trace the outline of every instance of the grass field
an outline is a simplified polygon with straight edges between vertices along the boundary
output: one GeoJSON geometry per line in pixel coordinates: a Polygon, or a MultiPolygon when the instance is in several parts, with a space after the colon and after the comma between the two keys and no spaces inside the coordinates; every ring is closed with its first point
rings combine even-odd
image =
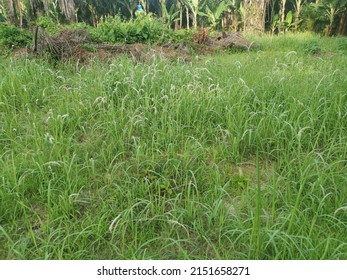
{"type": "Polygon", "coordinates": [[[86,65],[75,63],[53,63],[43,59],[5,57],[0,62],[0,259],[347,259],[347,38],[321,38],[304,35],[289,35],[284,37],[270,37],[254,38],[258,46],[255,51],[195,58],[192,63],[162,60],[155,57],[146,63],[136,63],[124,56],[116,58],[109,63],[94,61],[86,65]]]}

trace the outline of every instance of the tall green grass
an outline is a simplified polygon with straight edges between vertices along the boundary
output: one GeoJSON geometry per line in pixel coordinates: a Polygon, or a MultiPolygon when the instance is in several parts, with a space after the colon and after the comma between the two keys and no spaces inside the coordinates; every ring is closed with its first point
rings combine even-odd
{"type": "Polygon", "coordinates": [[[144,64],[136,63],[126,57],[118,57],[108,63],[94,61],[87,65],[71,63],[53,65],[43,59],[7,58],[0,61],[0,230],[0,258],[5,259],[347,259],[347,92],[347,58],[344,51],[339,50],[334,39],[329,51],[313,54],[302,48],[286,49],[288,37],[273,38],[272,49],[263,44],[263,50],[236,54],[199,58],[191,63],[163,60],[156,57],[144,64]]]}

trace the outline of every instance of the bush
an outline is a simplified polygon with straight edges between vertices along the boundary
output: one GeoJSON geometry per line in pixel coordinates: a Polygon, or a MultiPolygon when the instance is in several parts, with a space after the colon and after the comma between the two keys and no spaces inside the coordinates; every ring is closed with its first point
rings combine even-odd
{"type": "Polygon", "coordinates": [[[0,46],[3,48],[15,48],[22,47],[26,46],[30,44],[32,40],[32,38],[29,32],[25,30],[22,30],[14,26],[5,24],[4,23],[0,23],[0,46]]]}
{"type": "Polygon", "coordinates": [[[347,38],[345,37],[337,37],[335,41],[337,45],[337,49],[340,51],[347,51],[347,38]]]}
{"type": "Polygon", "coordinates": [[[321,52],[321,48],[317,40],[312,40],[306,43],[305,44],[304,49],[305,53],[310,54],[317,54],[321,52]]]}
{"type": "Polygon", "coordinates": [[[58,33],[60,28],[58,24],[51,18],[47,16],[43,16],[39,18],[38,18],[36,22],[37,26],[38,26],[46,30],[49,34],[54,35],[58,33]]]}
{"type": "Polygon", "coordinates": [[[173,31],[166,27],[161,20],[154,17],[150,14],[146,15],[139,15],[136,19],[128,21],[123,21],[120,16],[108,17],[104,18],[102,22],[96,28],[91,31],[93,40],[98,42],[121,43],[125,43],[129,44],[136,43],[156,43],[163,42],[169,40],[170,36],[173,31]]]}
{"type": "Polygon", "coordinates": [[[188,42],[192,42],[194,34],[195,34],[194,30],[190,29],[191,30],[184,29],[180,29],[182,30],[175,31],[172,35],[172,41],[175,43],[188,42]]]}

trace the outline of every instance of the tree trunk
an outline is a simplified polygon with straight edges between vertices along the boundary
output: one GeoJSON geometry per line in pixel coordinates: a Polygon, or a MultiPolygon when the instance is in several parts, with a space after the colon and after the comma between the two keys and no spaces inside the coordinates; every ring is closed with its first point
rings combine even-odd
{"type": "Polygon", "coordinates": [[[163,16],[163,4],[165,5],[163,2],[163,0],[158,0],[158,4],[157,2],[158,8],[158,12],[157,12],[159,17],[162,18],[163,16]]]}
{"type": "Polygon", "coordinates": [[[76,22],[75,9],[75,7],[74,0],[59,0],[60,9],[61,9],[64,15],[68,22],[76,22]]]}
{"type": "Polygon", "coordinates": [[[342,14],[341,15],[339,23],[338,31],[338,35],[347,35],[347,11],[346,11],[342,14]]]}
{"type": "Polygon", "coordinates": [[[15,24],[16,22],[15,12],[13,0],[9,0],[7,1],[8,5],[8,17],[11,24],[15,24]]]}
{"type": "Polygon", "coordinates": [[[180,6],[180,18],[179,29],[182,29],[183,21],[183,8],[184,7],[180,6]]]}
{"type": "MultiPolygon", "coordinates": [[[[44,6],[48,4],[47,3],[46,0],[41,1],[35,0],[29,0],[31,16],[32,16],[32,19],[36,19],[43,15],[47,14],[48,12],[48,10],[46,11],[46,7],[44,6]]],[[[48,6],[47,8],[48,9],[48,6]]]]}
{"type": "Polygon", "coordinates": [[[179,30],[180,28],[181,30],[182,24],[182,8],[180,2],[177,0],[176,3],[176,8],[179,12],[179,20],[176,20],[175,23],[175,31],[179,30]]]}
{"type": "Polygon", "coordinates": [[[22,6],[21,0],[16,0],[16,10],[18,11],[16,11],[18,15],[19,25],[20,28],[24,27],[23,26],[23,16],[22,9],[21,4],[22,6]]]}
{"type": "Polygon", "coordinates": [[[244,8],[245,12],[244,19],[244,32],[261,33],[263,33],[265,29],[265,18],[267,1],[265,0],[244,0],[244,8]]]}
{"type": "Polygon", "coordinates": [[[331,36],[333,31],[333,26],[336,14],[337,14],[337,12],[334,8],[330,6],[330,10],[328,14],[329,16],[329,24],[326,28],[325,35],[327,36],[331,36]]]}
{"type": "Polygon", "coordinates": [[[22,4],[20,0],[8,0],[7,2],[9,18],[10,23],[20,27],[21,29],[23,25],[23,19],[22,8],[22,4]]]}
{"type": "Polygon", "coordinates": [[[247,32],[247,26],[248,18],[248,14],[247,12],[249,8],[248,5],[249,7],[249,1],[245,0],[244,0],[242,5],[243,5],[244,10],[243,27],[243,32],[247,32]]]}
{"type": "Polygon", "coordinates": [[[185,7],[186,9],[186,22],[187,20],[186,27],[188,31],[190,29],[190,25],[189,20],[190,19],[189,16],[189,10],[187,6],[185,7]]]}
{"type": "Polygon", "coordinates": [[[197,30],[197,13],[194,11],[192,11],[193,15],[193,20],[192,24],[195,30],[196,28],[197,30]]]}
{"type": "Polygon", "coordinates": [[[281,8],[280,21],[283,23],[285,20],[285,11],[286,1],[288,0],[281,0],[281,8]]]}
{"type": "Polygon", "coordinates": [[[145,14],[147,14],[149,11],[149,3],[148,2],[150,1],[144,0],[140,1],[142,2],[145,14]]]}
{"type": "Polygon", "coordinates": [[[295,32],[299,31],[298,30],[298,22],[299,22],[302,9],[302,8],[304,4],[305,0],[296,0],[295,5],[295,21],[294,19],[295,27],[295,32]]]}
{"type": "Polygon", "coordinates": [[[49,9],[47,0],[43,0],[43,4],[44,10],[45,15],[48,15],[49,9]]]}

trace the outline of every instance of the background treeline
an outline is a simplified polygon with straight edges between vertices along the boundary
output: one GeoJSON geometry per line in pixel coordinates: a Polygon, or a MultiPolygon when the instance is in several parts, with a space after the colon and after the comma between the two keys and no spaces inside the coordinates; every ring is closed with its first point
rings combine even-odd
{"type": "MultiPolygon", "coordinates": [[[[176,30],[194,28],[201,26],[210,27],[217,30],[226,29],[238,31],[282,33],[286,31],[311,31],[327,35],[347,35],[347,0],[142,0],[141,2],[145,9],[146,13],[150,13],[161,19],[171,28],[176,30]]],[[[83,22],[95,27],[106,18],[117,15],[124,19],[130,19],[136,17],[135,13],[138,0],[0,0],[0,21],[9,23],[18,27],[29,27],[33,25],[42,17],[48,17],[57,24],[83,22]]]]}

